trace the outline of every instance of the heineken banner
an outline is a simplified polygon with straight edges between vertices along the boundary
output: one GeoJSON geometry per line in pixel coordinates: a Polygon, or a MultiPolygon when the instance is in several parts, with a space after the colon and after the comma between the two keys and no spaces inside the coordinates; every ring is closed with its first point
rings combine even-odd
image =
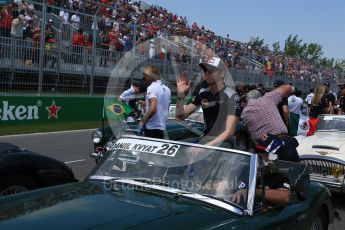
{"type": "Polygon", "coordinates": [[[58,123],[68,121],[96,121],[102,119],[103,109],[103,97],[45,97],[11,96],[0,96],[0,124],[6,125],[13,124],[45,123],[58,123]]]}

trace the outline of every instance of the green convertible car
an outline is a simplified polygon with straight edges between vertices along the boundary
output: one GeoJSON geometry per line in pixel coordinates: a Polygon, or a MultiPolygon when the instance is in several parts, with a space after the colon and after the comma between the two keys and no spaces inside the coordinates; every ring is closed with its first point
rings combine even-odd
{"type": "Polygon", "coordinates": [[[112,142],[109,152],[93,170],[84,182],[71,183],[5,197],[0,199],[0,229],[140,229],[301,229],[327,229],[328,224],[333,221],[334,211],[328,189],[318,183],[310,182],[304,165],[277,161],[261,167],[259,156],[254,153],[167,140],[163,140],[134,136],[123,136],[112,142]],[[261,177],[262,167],[270,167],[270,170],[285,173],[290,180],[293,190],[290,204],[283,206],[275,206],[264,201],[264,193],[255,195],[255,190],[260,184],[257,179],[261,177]],[[231,202],[231,196],[239,190],[244,190],[246,195],[237,203],[231,202]]]}

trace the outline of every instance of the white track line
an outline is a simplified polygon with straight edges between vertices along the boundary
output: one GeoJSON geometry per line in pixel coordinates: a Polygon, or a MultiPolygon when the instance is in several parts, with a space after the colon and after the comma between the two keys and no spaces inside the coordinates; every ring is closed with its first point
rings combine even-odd
{"type": "Polygon", "coordinates": [[[64,162],[66,164],[74,163],[79,162],[85,161],[85,159],[79,159],[81,160],[76,160],[64,162]]]}
{"type": "Polygon", "coordinates": [[[5,137],[11,137],[28,136],[38,135],[51,134],[58,134],[65,133],[80,132],[87,131],[96,130],[96,128],[92,129],[88,129],[72,130],[63,131],[47,132],[37,133],[21,134],[16,134],[12,135],[0,136],[0,138],[5,137]]]}

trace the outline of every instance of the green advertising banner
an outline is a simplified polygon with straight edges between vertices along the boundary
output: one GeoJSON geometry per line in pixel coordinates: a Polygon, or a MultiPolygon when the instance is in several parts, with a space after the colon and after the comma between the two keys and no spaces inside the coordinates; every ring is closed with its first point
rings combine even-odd
{"type": "Polygon", "coordinates": [[[72,122],[99,121],[102,119],[103,97],[46,97],[0,96],[0,125],[23,124],[51,124],[55,123],[57,124],[65,122],[72,122]]]}

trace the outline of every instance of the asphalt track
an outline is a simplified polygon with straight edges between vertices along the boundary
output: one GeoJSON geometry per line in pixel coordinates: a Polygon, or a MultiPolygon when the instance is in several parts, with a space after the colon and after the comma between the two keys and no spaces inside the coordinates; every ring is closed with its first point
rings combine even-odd
{"type": "MultiPolygon", "coordinates": [[[[91,169],[95,166],[95,162],[89,156],[93,149],[91,137],[93,130],[89,129],[90,130],[80,130],[56,132],[44,133],[29,134],[5,136],[0,136],[0,141],[15,144],[22,148],[24,148],[62,161],[71,166],[75,175],[78,180],[82,180],[86,178],[91,169]]],[[[336,209],[340,215],[341,221],[336,220],[328,229],[335,230],[345,230],[345,194],[335,194],[334,192],[333,196],[336,209]]]]}

